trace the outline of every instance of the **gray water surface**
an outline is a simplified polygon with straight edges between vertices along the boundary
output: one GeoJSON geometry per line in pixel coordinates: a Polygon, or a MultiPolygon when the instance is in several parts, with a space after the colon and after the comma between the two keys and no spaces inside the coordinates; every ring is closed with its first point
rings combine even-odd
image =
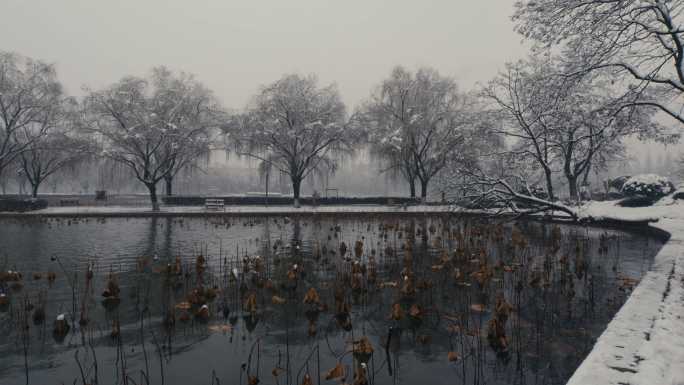
{"type": "MultiPolygon", "coordinates": [[[[13,290],[10,283],[2,283],[1,290],[11,296],[11,305],[0,311],[0,385],[26,384],[26,364],[29,384],[145,384],[246,384],[248,375],[258,377],[261,384],[301,384],[307,372],[314,383],[339,361],[347,368],[347,382],[353,383],[353,367],[360,365],[350,352],[352,341],[366,336],[374,348],[366,369],[370,384],[564,384],[650,265],[662,242],[641,234],[560,225],[560,244],[554,248],[554,225],[523,222],[514,225],[527,244],[523,247],[510,246],[514,224],[498,226],[479,220],[442,217],[404,218],[361,215],[357,217],[186,219],[181,218],[0,220],[0,271],[13,270],[23,273],[23,289],[13,290]],[[211,316],[207,323],[194,318],[182,323],[177,306],[201,281],[205,287],[217,286],[217,299],[208,302],[211,316]],[[515,307],[506,325],[507,352],[495,351],[487,337],[488,323],[493,316],[497,295],[515,307]],[[355,261],[367,268],[371,255],[377,264],[377,282],[369,284],[367,270],[363,276],[363,291],[350,288],[349,275],[355,261]],[[101,305],[108,274],[115,274],[121,287],[120,306],[111,309],[101,305]],[[341,290],[351,306],[351,330],[346,330],[335,311],[335,289],[341,290]],[[301,300],[309,287],[315,287],[328,308],[313,317],[301,300]],[[419,321],[389,317],[396,302],[406,311],[416,303],[424,310],[419,321]],[[36,307],[42,295],[48,321],[36,326],[25,309],[27,301],[36,307]],[[52,322],[62,312],[71,323],[71,331],[62,339],[53,337],[52,322]],[[408,265],[419,287],[412,297],[400,293],[401,279],[408,265]],[[184,272],[171,288],[163,270],[180,255],[184,272]],[[264,264],[261,273],[244,273],[241,257],[260,255],[264,264]],[[494,276],[482,287],[475,274],[485,259],[494,276]],[[254,314],[242,310],[242,302],[250,292],[257,295],[258,311],[254,314]],[[287,271],[297,262],[301,271],[294,289],[288,286],[287,271]],[[207,256],[207,268],[201,278],[193,271],[197,255],[207,256]],[[163,327],[163,320],[170,310],[177,316],[174,328],[163,327]],[[85,278],[89,265],[94,271],[91,289],[86,290],[85,278]],[[110,334],[115,320],[120,323],[121,335],[115,339],[110,334]],[[378,288],[379,282],[397,282],[399,287],[378,288]],[[438,262],[445,253],[453,260],[444,267],[438,262]],[[274,289],[263,288],[258,279],[271,280],[274,289]],[[77,323],[83,311],[90,322],[82,327],[77,323]],[[273,294],[288,301],[282,306],[272,302],[273,294]],[[458,284],[452,275],[454,268],[464,273],[458,284]],[[52,285],[45,278],[50,271],[58,276],[52,285]],[[460,358],[452,363],[446,357],[451,350],[460,358]],[[362,251],[356,259],[355,242],[362,241],[362,251]],[[348,247],[345,256],[339,255],[342,241],[348,247]],[[503,265],[516,267],[512,273],[501,270],[503,265]],[[230,279],[233,268],[239,271],[237,280],[230,279]],[[28,330],[24,333],[22,317],[27,317],[28,330]],[[473,306],[482,304],[485,311],[473,311],[473,306]],[[413,248],[407,261],[405,249],[413,248]]],[[[340,383],[322,378],[320,383],[340,383]]]]}

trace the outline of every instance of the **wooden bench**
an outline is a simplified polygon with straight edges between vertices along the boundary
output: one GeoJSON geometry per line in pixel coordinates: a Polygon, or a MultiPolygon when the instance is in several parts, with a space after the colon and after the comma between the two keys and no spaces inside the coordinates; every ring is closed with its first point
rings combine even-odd
{"type": "Polygon", "coordinates": [[[79,206],[79,200],[77,199],[62,199],[58,202],[60,202],[60,206],[79,206]]]}
{"type": "Polygon", "coordinates": [[[206,199],[205,200],[205,209],[208,210],[221,210],[225,211],[225,203],[224,199],[220,199],[208,198],[206,199]]]}

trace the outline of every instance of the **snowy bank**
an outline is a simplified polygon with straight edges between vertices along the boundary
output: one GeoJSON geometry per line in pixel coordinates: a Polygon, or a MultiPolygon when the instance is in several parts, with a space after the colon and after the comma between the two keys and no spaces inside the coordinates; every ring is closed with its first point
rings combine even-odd
{"type": "Polygon", "coordinates": [[[137,207],[125,206],[89,206],[49,207],[44,209],[20,213],[8,212],[0,212],[0,216],[5,217],[136,217],[174,216],[205,217],[222,216],[299,215],[332,214],[414,214],[455,212],[450,205],[370,205],[340,205],[318,206],[303,206],[297,209],[291,205],[271,205],[267,206],[245,205],[226,205],[224,210],[207,210],[203,207],[191,206],[162,206],[159,211],[152,211],[150,207],[142,206],[137,207]]]}
{"type": "Polygon", "coordinates": [[[615,206],[613,202],[594,202],[578,210],[581,218],[607,219],[632,221],[658,219],[657,223],[650,225],[670,234],[670,238],[657,255],[651,268],[597,341],[592,350],[568,382],[569,385],[609,384],[650,385],[661,384],[684,385],[684,203],[666,198],[652,207],[626,208],[615,206]]]}

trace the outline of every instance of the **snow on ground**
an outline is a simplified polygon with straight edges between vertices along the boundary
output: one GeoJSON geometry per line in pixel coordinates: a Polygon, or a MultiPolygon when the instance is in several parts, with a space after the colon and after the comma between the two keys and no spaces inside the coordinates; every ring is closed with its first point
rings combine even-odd
{"type": "Polygon", "coordinates": [[[579,211],[581,217],[633,220],[658,219],[652,226],[668,232],[671,237],[655,258],[652,268],[646,275],[597,341],[592,351],[567,383],[571,385],[608,384],[650,385],[661,384],[684,385],[684,203],[666,198],[652,207],[636,208],[624,208],[616,206],[611,202],[594,202],[582,207],[579,211]]]}
{"type": "Polygon", "coordinates": [[[281,214],[314,213],[375,213],[410,212],[414,213],[431,212],[443,212],[452,210],[448,205],[413,205],[404,207],[400,205],[393,206],[383,205],[354,205],[304,206],[296,208],[291,205],[276,205],[266,206],[248,205],[240,206],[226,205],[224,210],[207,210],[200,206],[162,206],[159,212],[153,212],[150,207],[112,206],[85,206],[53,207],[24,213],[20,215],[44,215],[51,216],[84,214],[89,215],[124,215],[128,214],[137,215],[147,214],[152,215],[159,213],[159,215],[178,214],[199,214],[212,213],[241,214],[245,215],[254,214],[270,214],[277,215],[281,214]]]}

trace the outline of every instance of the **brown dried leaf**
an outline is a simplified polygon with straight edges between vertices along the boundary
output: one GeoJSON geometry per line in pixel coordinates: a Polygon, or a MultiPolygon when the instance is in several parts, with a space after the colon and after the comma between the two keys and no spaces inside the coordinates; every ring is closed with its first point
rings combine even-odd
{"type": "Polygon", "coordinates": [[[302,382],[301,385],[313,385],[313,382],[309,374],[307,374],[309,373],[305,374],[302,382]]]}
{"type": "Polygon", "coordinates": [[[398,320],[397,321],[402,319],[404,315],[404,311],[399,303],[395,303],[392,307],[391,316],[390,314],[391,319],[396,320],[398,320]]]}
{"type": "Polygon", "coordinates": [[[247,298],[243,305],[243,309],[252,313],[255,313],[257,309],[257,302],[256,295],[255,293],[251,293],[247,298]]]}
{"type": "Polygon", "coordinates": [[[410,317],[419,318],[421,317],[423,313],[422,310],[418,304],[414,304],[410,307],[409,312],[410,317]]]}
{"type": "Polygon", "coordinates": [[[442,264],[438,264],[436,265],[432,265],[431,268],[433,272],[438,272],[444,269],[444,265],[442,264]]]}
{"type": "Polygon", "coordinates": [[[307,304],[318,304],[320,301],[320,297],[315,288],[311,287],[307,292],[305,295],[304,299],[304,303],[307,304]]]}
{"type": "Polygon", "coordinates": [[[330,370],[326,372],[325,376],[325,380],[329,380],[333,379],[342,378],[346,375],[345,374],[344,368],[341,363],[338,362],[336,366],[330,370]]]}
{"type": "Polygon", "coordinates": [[[360,340],[354,342],[353,345],[353,349],[355,353],[357,353],[368,354],[368,355],[372,354],[374,350],[367,336],[363,336],[360,340]]]}

